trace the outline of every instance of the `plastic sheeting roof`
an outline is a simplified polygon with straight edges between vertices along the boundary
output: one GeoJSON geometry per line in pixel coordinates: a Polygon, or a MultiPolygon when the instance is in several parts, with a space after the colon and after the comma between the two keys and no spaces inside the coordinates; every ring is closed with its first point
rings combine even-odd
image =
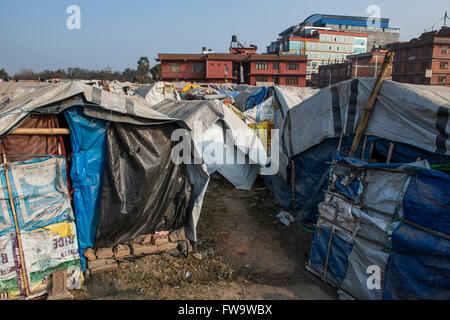
{"type": "MultiPolygon", "coordinates": [[[[450,88],[446,87],[412,85],[399,83],[385,80],[368,124],[365,135],[380,137],[395,142],[405,143],[434,153],[450,155],[450,123],[449,119],[450,107],[450,88]]],[[[346,81],[323,90],[306,101],[288,111],[282,130],[282,143],[289,157],[293,157],[318,144],[328,138],[338,137],[342,134],[351,135],[355,133],[360,119],[376,81],[373,77],[346,81]]]]}
{"type": "MultiPolygon", "coordinates": [[[[57,106],[59,102],[65,101],[76,96],[81,96],[85,102],[103,110],[110,112],[112,117],[113,112],[135,116],[158,121],[172,121],[176,120],[168,117],[151,109],[152,104],[138,96],[117,95],[98,88],[74,81],[74,82],[63,84],[34,84],[8,83],[0,83],[0,136],[6,135],[19,124],[29,113],[42,107],[54,104],[61,109],[66,108],[73,105],[65,105],[57,106]]],[[[79,105],[79,102],[74,101],[74,105],[79,105]]]]}

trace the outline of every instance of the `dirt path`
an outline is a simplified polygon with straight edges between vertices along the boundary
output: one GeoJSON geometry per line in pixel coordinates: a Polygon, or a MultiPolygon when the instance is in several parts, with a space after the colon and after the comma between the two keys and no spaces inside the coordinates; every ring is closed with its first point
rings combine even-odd
{"type": "MultiPolygon", "coordinates": [[[[203,300],[216,299],[239,300],[286,299],[337,299],[335,291],[306,271],[303,266],[307,259],[313,235],[303,231],[293,223],[289,228],[281,224],[275,218],[281,209],[274,204],[274,198],[269,191],[251,192],[236,190],[225,181],[213,179],[206,195],[198,228],[199,239],[198,248],[203,255],[203,260],[196,259],[191,255],[187,258],[176,253],[151,256],[121,266],[118,271],[103,275],[96,276],[86,281],[86,291],[77,293],[77,299],[162,299],[203,300]]],[[[264,182],[258,181],[254,188],[264,188],[264,182]]]]}

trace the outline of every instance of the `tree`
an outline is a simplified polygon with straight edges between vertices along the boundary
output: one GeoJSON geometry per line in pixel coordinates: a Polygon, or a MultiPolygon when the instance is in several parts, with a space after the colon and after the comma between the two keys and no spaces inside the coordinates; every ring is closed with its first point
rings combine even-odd
{"type": "Polygon", "coordinates": [[[150,70],[150,63],[148,58],[146,57],[141,57],[138,62],[137,73],[138,81],[140,81],[142,83],[146,83],[150,82],[150,76],[149,78],[150,70]]]}
{"type": "Polygon", "coordinates": [[[161,64],[158,64],[152,68],[151,68],[150,72],[151,71],[152,76],[155,81],[160,81],[162,79],[162,75],[161,64]]]}
{"type": "Polygon", "coordinates": [[[0,79],[4,79],[9,78],[9,76],[5,69],[0,69],[0,79]]]}
{"type": "Polygon", "coordinates": [[[137,71],[133,69],[127,68],[122,72],[122,73],[121,77],[123,81],[135,82],[136,80],[137,75],[137,71]]]}
{"type": "Polygon", "coordinates": [[[34,80],[38,79],[38,76],[34,73],[32,69],[30,69],[22,68],[19,73],[13,77],[19,80],[34,80]]]}

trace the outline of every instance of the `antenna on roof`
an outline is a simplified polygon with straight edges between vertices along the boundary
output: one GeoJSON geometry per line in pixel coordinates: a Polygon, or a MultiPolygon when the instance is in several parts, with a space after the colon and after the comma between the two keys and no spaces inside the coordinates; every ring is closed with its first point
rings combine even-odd
{"type": "Polygon", "coordinates": [[[446,28],[447,24],[446,22],[449,17],[448,16],[447,10],[445,13],[444,20],[444,25],[446,28]]]}

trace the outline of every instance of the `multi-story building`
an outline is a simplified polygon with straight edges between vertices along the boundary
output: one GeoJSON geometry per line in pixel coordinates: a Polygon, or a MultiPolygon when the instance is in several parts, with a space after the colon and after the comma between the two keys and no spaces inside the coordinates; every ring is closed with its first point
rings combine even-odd
{"type": "Polygon", "coordinates": [[[162,76],[162,81],[185,81],[201,83],[243,83],[254,85],[258,82],[272,82],[275,84],[300,87],[306,86],[306,71],[307,57],[304,55],[294,55],[263,54],[251,53],[246,54],[226,53],[210,53],[208,54],[159,54],[156,60],[161,62],[162,76]]]}
{"type": "MultiPolygon", "coordinates": [[[[347,56],[347,62],[320,66],[317,86],[321,88],[346,80],[354,78],[373,77],[377,77],[379,74],[383,65],[385,56],[388,50],[386,49],[373,48],[370,52],[352,55],[347,56]]],[[[387,72],[386,79],[391,79],[392,65],[387,72]]]]}
{"type": "Polygon", "coordinates": [[[355,33],[362,33],[368,35],[368,39],[365,52],[370,50],[374,47],[381,47],[391,43],[399,41],[400,31],[398,28],[390,28],[390,18],[382,18],[374,20],[369,17],[336,15],[314,14],[307,18],[301,25],[305,30],[317,28],[327,28],[332,30],[355,33]]]}
{"type": "Polygon", "coordinates": [[[318,73],[320,66],[329,64],[342,63],[346,60],[348,55],[364,53],[371,50],[374,47],[379,47],[399,40],[399,29],[389,28],[389,19],[383,17],[377,21],[377,27],[371,26],[369,17],[359,17],[328,15],[313,15],[306,19],[303,23],[289,28],[279,34],[279,39],[271,43],[267,48],[268,53],[306,54],[308,56],[307,75],[307,82],[310,82],[312,74],[318,73]]]}
{"type": "Polygon", "coordinates": [[[367,44],[367,34],[353,33],[328,30],[314,30],[302,38],[298,37],[289,37],[283,38],[279,41],[281,52],[292,54],[304,54],[308,57],[307,70],[307,79],[310,79],[311,74],[318,73],[320,66],[346,61],[348,55],[365,52],[367,44]]]}
{"type": "Polygon", "coordinates": [[[450,27],[443,27],[442,30],[423,33],[419,38],[415,38],[405,43],[397,43],[392,46],[395,53],[393,67],[392,79],[399,82],[415,84],[437,85],[444,86],[450,86],[450,71],[449,67],[450,59],[450,27]]]}

